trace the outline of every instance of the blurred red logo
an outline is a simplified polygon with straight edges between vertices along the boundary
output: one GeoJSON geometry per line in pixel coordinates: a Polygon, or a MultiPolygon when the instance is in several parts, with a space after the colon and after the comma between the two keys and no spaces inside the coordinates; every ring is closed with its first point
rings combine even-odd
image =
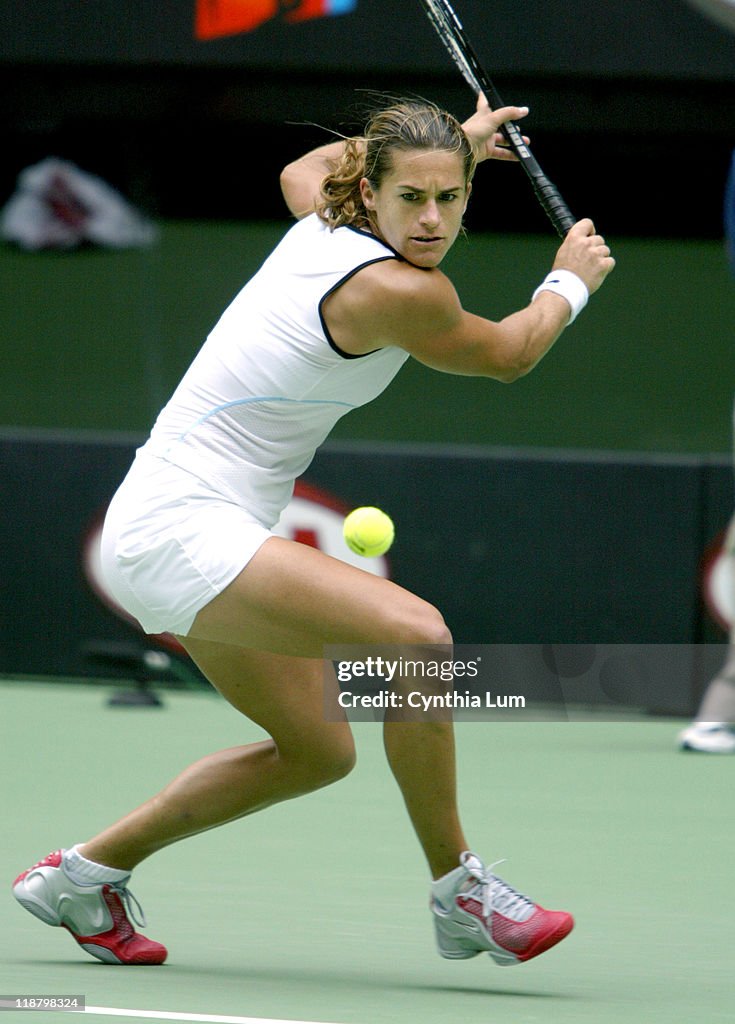
{"type": "Polygon", "coordinates": [[[206,40],[255,31],[263,23],[281,16],[286,22],[293,23],[347,13],[355,9],[358,0],[225,0],[224,0],[196,0],[195,37],[200,40],[206,40]]]}

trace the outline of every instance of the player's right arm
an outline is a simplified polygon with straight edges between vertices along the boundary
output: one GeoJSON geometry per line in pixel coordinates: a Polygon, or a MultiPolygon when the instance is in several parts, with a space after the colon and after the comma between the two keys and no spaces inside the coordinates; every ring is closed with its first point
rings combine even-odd
{"type": "Polygon", "coordinates": [[[293,216],[300,219],[314,212],[320,196],[321,183],[333,172],[345,153],[345,140],[338,141],[321,146],[305,154],[284,167],[280,175],[280,184],[282,193],[288,207],[293,216]]]}
{"type": "MultiPolygon", "coordinates": [[[[368,266],[329,297],[324,308],[327,323],[337,346],[352,354],[362,354],[381,347],[396,346],[404,349],[421,362],[435,369],[454,374],[491,377],[508,383],[528,373],[551,348],[570,320],[571,308],[566,299],[552,292],[542,290],[528,306],[496,322],[464,310],[451,281],[439,269],[420,269],[409,264],[390,261],[368,266]]],[[[581,221],[573,227],[557,253],[553,269],[569,269],[583,280],[589,292],[595,292],[615,264],[603,239],[595,233],[592,221],[581,221]]]]}

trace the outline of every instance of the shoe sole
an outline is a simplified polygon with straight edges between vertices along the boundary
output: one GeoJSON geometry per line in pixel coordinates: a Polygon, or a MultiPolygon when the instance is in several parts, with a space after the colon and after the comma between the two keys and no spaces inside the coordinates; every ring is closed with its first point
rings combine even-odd
{"type": "MultiPolygon", "coordinates": [[[[453,960],[465,960],[473,958],[486,952],[498,966],[511,966],[525,962],[545,952],[560,942],[574,929],[574,919],[570,915],[560,923],[556,929],[540,938],[537,943],[524,953],[518,954],[505,950],[501,947],[489,948],[485,945],[481,948],[471,947],[472,937],[468,934],[465,940],[469,945],[464,946],[461,935],[456,937],[454,948],[442,947],[437,922],[437,944],[439,953],[443,958],[453,960]]],[[[482,934],[478,930],[477,937],[482,934]]]]}
{"type": "MultiPolygon", "coordinates": [[[[140,964],[126,964],[107,948],[96,944],[78,942],[79,947],[103,963],[115,965],[138,966],[140,964]]],[[[72,932],[69,933],[76,939],[72,932]]]]}
{"type": "Polygon", "coordinates": [[[446,959],[457,960],[464,960],[476,957],[486,950],[475,949],[473,950],[459,950],[449,951],[439,946],[438,949],[441,956],[446,959]]]}
{"type": "Polygon", "coordinates": [[[680,748],[682,752],[700,755],[731,756],[735,754],[735,750],[731,749],[714,749],[698,747],[687,744],[682,744],[680,748]]]}
{"type": "Polygon", "coordinates": [[[61,926],[62,923],[60,918],[53,908],[28,892],[23,880],[13,888],[13,893],[18,903],[34,916],[50,926],[61,926]]]}

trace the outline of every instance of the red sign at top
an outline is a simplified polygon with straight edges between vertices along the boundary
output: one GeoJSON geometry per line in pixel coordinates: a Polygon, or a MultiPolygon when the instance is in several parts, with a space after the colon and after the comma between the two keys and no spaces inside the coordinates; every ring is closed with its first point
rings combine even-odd
{"type": "Polygon", "coordinates": [[[267,21],[282,15],[287,22],[296,22],[346,13],[355,8],[357,0],[292,0],[288,3],[281,0],[196,0],[195,35],[196,39],[205,40],[251,32],[267,21]]]}

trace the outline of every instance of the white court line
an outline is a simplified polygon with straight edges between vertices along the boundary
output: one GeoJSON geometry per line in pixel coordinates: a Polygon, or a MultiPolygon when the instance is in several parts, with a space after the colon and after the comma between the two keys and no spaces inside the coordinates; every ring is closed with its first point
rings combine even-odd
{"type": "Polygon", "coordinates": [[[94,1013],[100,1015],[115,1017],[128,1017],[146,1020],[154,1020],[192,1022],[200,1022],[200,1024],[324,1024],[324,1022],[314,1022],[243,1016],[202,1014],[103,1007],[87,1006],[84,1010],[75,1010],[70,1012],[79,1013],[94,1013]]]}

